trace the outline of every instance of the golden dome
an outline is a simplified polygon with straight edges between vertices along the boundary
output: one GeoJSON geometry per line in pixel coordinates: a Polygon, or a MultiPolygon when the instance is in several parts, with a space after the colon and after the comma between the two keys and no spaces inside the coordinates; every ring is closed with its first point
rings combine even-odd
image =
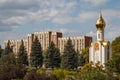
{"type": "Polygon", "coordinates": [[[106,24],[103,18],[102,19],[102,15],[101,10],[98,18],[96,22],[96,25],[97,29],[104,29],[106,25],[106,24]]]}

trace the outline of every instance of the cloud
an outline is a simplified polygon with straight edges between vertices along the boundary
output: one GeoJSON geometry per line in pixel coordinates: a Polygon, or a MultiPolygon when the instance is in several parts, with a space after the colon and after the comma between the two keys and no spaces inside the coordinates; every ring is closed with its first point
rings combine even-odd
{"type": "MultiPolygon", "coordinates": [[[[79,15],[75,17],[71,16],[71,15],[76,8],[78,6],[78,1],[76,0],[33,0],[35,1],[31,0],[0,0],[0,23],[4,25],[7,24],[9,26],[18,26],[24,24],[34,23],[35,22],[50,21],[54,23],[60,24],[64,24],[69,23],[76,20],[76,19],[82,22],[82,21],[86,21],[86,20],[94,18],[96,14],[95,12],[83,11],[81,11],[79,15]]],[[[85,3],[88,4],[92,5],[90,4],[96,5],[100,4],[105,3],[108,1],[106,0],[81,0],[81,1],[84,2],[79,4],[80,5],[85,3]]],[[[13,27],[10,27],[10,31],[11,29],[13,27]]],[[[107,12],[111,12],[110,10],[107,12]]],[[[112,14],[111,16],[113,16],[112,14]]]]}
{"type": "MultiPolygon", "coordinates": [[[[88,21],[96,18],[96,12],[92,11],[81,11],[77,13],[80,13],[75,15],[77,16],[72,16],[72,15],[76,9],[76,8],[78,5],[78,1],[76,0],[72,1],[74,0],[33,0],[35,1],[31,0],[1,0],[0,3],[0,24],[0,31],[10,31],[14,29],[14,25],[15,26],[19,27],[20,25],[36,23],[45,22],[49,21],[49,22],[57,24],[65,24],[73,22],[80,22],[80,23],[88,21]]],[[[83,0],[84,3],[96,4],[106,2],[106,0],[102,0],[98,1],[94,0],[83,0]]]]}
{"type": "Polygon", "coordinates": [[[1,0],[0,3],[0,31],[10,31],[14,29],[14,26],[18,26],[22,24],[26,24],[24,23],[29,22],[29,20],[28,13],[31,12],[35,12],[35,8],[38,8],[39,9],[38,5],[37,0],[33,1],[31,0],[23,0],[25,1],[17,0],[1,0]]]}
{"type": "Polygon", "coordinates": [[[89,36],[95,37],[96,36],[96,32],[90,31],[90,32],[86,34],[89,36]]]}
{"type": "MultiPolygon", "coordinates": [[[[105,9],[107,10],[103,10],[102,13],[104,19],[106,23],[105,32],[105,40],[110,40],[111,41],[115,39],[116,37],[120,36],[119,32],[120,32],[119,26],[119,22],[116,21],[120,20],[120,11],[111,9],[105,9]]],[[[87,35],[92,36],[94,40],[95,37],[96,39],[96,32],[90,31],[91,32],[87,33],[87,35]]],[[[88,15],[93,15],[91,14],[95,15],[99,16],[95,13],[93,13],[88,15]]],[[[96,17],[94,16],[93,16],[94,19],[96,17]]],[[[87,16],[88,17],[90,17],[88,19],[91,17],[87,16]]],[[[84,15],[85,15],[85,14],[84,13],[84,15]]],[[[92,19],[92,16],[91,18],[92,19]]]]}
{"type": "Polygon", "coordinates": [[[65,17],[58,17],[54,18],[52,22],[55,23],[60,24],[64,24],[69,23],[75,20],[72,20],[74,19],[68,16],[63,16],[65,17]]]}
{"type": "Polygon", "coordinates": [[[107,22],[108,23],[112,23],[110,22],[118,19],[120,20],[120,11],[118,10],[108,9],[103,11],[103,16],[105,16],[105,18],[107,22]]]}
{"type": "MultiPolygon", "coordinates": [[[[71,15],[72,10],[73,10],[77,3],[77,1],[65,0],[33,0],[35,1],[31,0],[1,0],[0,3],[0,22],[2,26],[3,25],[8,28],[4,28],[4,30],[6,29],[10,31],[14,28],[11,26],[19,26],[25,24],[37,23],[41,22],[50,21],[54,23],[60,24],[64,23],[68,23],[71,22],[72,19],[70,15],[71,15]]],[[[2,28],[4,27],[0,26],[2,28]]]]}
{"type": "Polygon", "coordinates": [[[120,36],[120,30],[119,25],[115,25],[111,24],[110,25],[109,27],[105,29],[105,39],[108,40],[112,41],[113,40],[117,37],[120,36]]]}
{"type": "MultiPolygon", "coordinates": [[[[104,18],[108,26],[111,22],[115,22],[113,21],[115,20],[120,20],[120,11],[111,9],[106,9],[102,11],[103,18],[104,18]]],[[[82,22],[80,23],[85,22],[97,19],[98,17],[99,12],[93,11],[81,11],[75,19],[77,20],[75,21],[82,22]]],[[[112,23],[112,24],[113,24],[114,23],[112,23]]]]}
{"type": "Polygon", "coordinates": [[[105,35],[105,39],[112,41],[113,40],[117,37],[120,36],[119,31],[120,33],[120,27],[119,29],[120,23],[119,25],[120,15],[120,11],[119,10],[107,9],[105,10],[103,10],[103,16],[106,22],[105,35]]]}
{"type": "Polygon", "coordinates": [[[105,5],[103,4],[107,3],[108,0],[81,0],[82,3],[85,3],[81,6],[87,7],[90,6],[88,7],[98,6],[100,6],[98,7],[105,5]]]}
{"type": "MultiPolygon", "coordinates": [[[[73,22],[80,24],[80,28],[82,29],[83,25],[80,23],[86,23],[90,21],[95,20],[98,16],[98,12],[94,11],[96,7],[107,3],[108,0],[34,0],[0,0],[0,29],[1,35],[0,37],[5,36],[7,37],[3,39],[7,39],[18,38],[19,34],[15,34],[18,32],[14,32],[16,28],[21,27],[21,25],[29,24],[29,25],[33,23],[37,23],[39,24],[43,22],[47,22],[52,23],[52,26],[57,25],[59,25],[59,27],[63,25],[66,26],[64,25],[71,23],[75,23],[73,22]],[[95,7],[95,8],[90,9],[86,8],[86,6],[92,8],[90,7],[95,7]],[[8,31],[9,32],[7,32],[4,31],[8,31]],[[80,1],[80,3],[78,2],[80,1]],[[81,7],[82,5],[82,9],[81,7]],[[10,35],[7,35],[8,34],[10,35]]],[[[106,37],[109,39],[114,38],[110,35],[113,31],[113,34],[117,36],[119,31],[117,28],[119,27],[119,25],[115,25],[115,23],[113,22],[115,19],[120,20],[120,12],[119,10],[109,9],[104,9],[102,12],[107,25],[105,29],[109,30],[107,33],[108,36],[106,37]],[[115,29],[113,29],[113,25],[115,27],[115,29]],[[114,24],[112,25],[110,24],[114,24]],[[110,30],[108,29],[110,28],[110,30]]],[[[54,30],[59,31],[60,31],[66,34],[65,32],[70,33],[77,33],[80,31],[74,30],[66,29],[60,29],[62,28],[56,29],[54,27],[54,30]]],[[[90,35],[95,36],[94,32],[90,31],[92,32],[88,33],[90,35]]],[[[53,31],[53,29],[51,30],[53,31]]],[[[21,34],[23,34],[22,32],[21,34]]],[[[84,26],[85,28],[85,25],[84,26]]]]}
{"type": "Polygon", "coordinates": [[[64,24],[69,23],[73,21],[74,21],[74,17],[71,16],[71,14],[77,4],[77,2],[76,1],[72,1],[63,5],[65,6],[61,9],[63,10],[59,9],[61,10],[58,10],[58,14],[54,17],[52,21],[53,23],[64,24]]]}
{"type": "Polygon", "coordinates": [[[79,22],[86,22],[86,21],[95,19],[97,17],[97,13],[93,11],[83,11],[78,15],[77,20],[79,22]]]}

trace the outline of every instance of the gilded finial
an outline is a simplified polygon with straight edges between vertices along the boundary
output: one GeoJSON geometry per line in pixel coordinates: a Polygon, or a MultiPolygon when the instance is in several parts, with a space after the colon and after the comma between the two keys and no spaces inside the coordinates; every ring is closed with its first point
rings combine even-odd
{"type": "Polygon", "coordinates": [[[102,13],[100,8],[99,18],[102,17],[102,13]]]}
{"type": "Polygon", "coordinates": [[[104,18],[103,20],[101,9],[100,10],[99,16],[96,23],[97,30],[98,29],[104,29],[106,24],[105,23],[104,18]]]}

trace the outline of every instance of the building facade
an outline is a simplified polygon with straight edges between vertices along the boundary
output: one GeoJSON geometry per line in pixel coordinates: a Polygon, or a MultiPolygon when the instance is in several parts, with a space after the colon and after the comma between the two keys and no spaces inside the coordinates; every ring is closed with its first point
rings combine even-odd
{"type": "Polygon", "coordinates": [[[38,39],[41,44],[42,49],[45,50],[49,45],[52,40],[57,47],[58,45],[58,38],[61,38],[62,37],[62,33],[60,32],[35,32],[34,35],[34,37],[38,37],[38,39]]]}
{"type": "Polygon", "coordinates": [[[86,36],[72,36],[74,37],[70,37],[58,38],[58,48],[59,48],[61,53],[63,53],[65,44],[66,44],[68,39],[70,38],[74,47],[75,50],[80,52],[81,54],[81,50],[82,50],[89,46],[92,41],[92,37],[86,36]]]}
{"type": "Polygon", "coordinates": [[[8,42],[11,48],[12,48],[13,52],[15,55],[16,57],[17,55],[17,54],[19,51],[20,46],[22,43],[22,40],[26,49],[26,51],[28,47],[27,44],[28,44],[27,40],[23,40],[22,39],[20,40],[6,40],[4,41],[4,45],[7,46],[8,42]]]}
{"type": "Polygon", "coordinates": [[[96,23],[97,33],[97,41],[95,41],[91,43],[91,46],[89,50],[90,51],[89,54],[89,61],[94,63],[92,64],[95,65],[97,63],[101,63],[99,64],[105,66],[105,63],[110,59],[111,59],[112,54],[111,50],[111,46],[109,41],[105,41],[104,38],[104,29],[106,25],[106,24],[102,16],[101,11],[98,18],[98,19],[96,23]]]}
{"type": "Polygon", "coordinates": [[[64,46],[69,38],[72,40],[72,43],[76,51],[79,50],[77,51],[82,51],[80,50],[84,49],[89,46],[92,41],[92,37],[88,36],[80,36],[66,37],[62,37],[62,33],[60,32],[52,32],[50,31],[46,32],[36,32],[32,34],[28,34],[27,37],[27,39],[26,40],[7,40],[4,42],[6,47],[8,42],[9,42],[11,47],[13,48],[13,52],[14,52],[16,56],[19,50],[19,48],[22,42],[23,41],[25,47],[28,54],[28,58],[29,58],[31,51],[32,44],[36,36],[37,38],[38,36],[38,39],[41,45],[43,51],[47,49],[47,47],[49,47],[51,41],[53,41],[56,46],[57,47],[59,48],[61,53],[63,53],[64,49],[64,46]]]}
{"type": "Polygon", "coordinates": [[[27,52],[28,52],[28,57],[30,55],[31,51],[32,44],[36,36],[37,38],[38,36],[38,39],[41,45],[42,49],[43,50],[47,49],[47,48],[52,40],[57,47],[58,47],[58,38],[61,38],[62,37],[62,33],[60,32],[53,32],[49,31],[47,32],[36,32],[33,34],[29,34],[27,35],[27,39],[26,40],[6,40],[5,39],[4,44],[6,47],[9,42],[9,44],[12,48],[13,50],[13,54],[14,52],[16,56],[19,50],[19,48],[22,42],[23,41],[25,47],[27,52]]]}
{"type": "Polygon", "coordinates": [[[28,54],[28,56],[30,56],[32,44],[34,40],[34,34],[28,34],[27,37],[27,49],[26,47],[28,54]]]}

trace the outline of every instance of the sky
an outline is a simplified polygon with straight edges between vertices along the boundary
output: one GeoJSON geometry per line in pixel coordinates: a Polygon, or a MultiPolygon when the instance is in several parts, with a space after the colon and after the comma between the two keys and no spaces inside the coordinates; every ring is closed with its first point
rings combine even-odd
{"type": "Polygon", "coordinates": [[[106,23],[105,32],[105,39],[111,41],[115,39],[116,37],[120,36],[120,0],[0,0],[0,44],[2,45],[4,44],[4,40],[13,39],[13,40],[20,39],[25,39],[27,38],[27,34],[36,32],[47,31],[53,31],[62,32],[64,37],[69,36],[82,36],[80,35],[87,36],[92,36],[95,41],[96,39],[96,28],[95,24],[99,14],[100,9],[102,10],[102,14],[104,19],[106,23]]]}

